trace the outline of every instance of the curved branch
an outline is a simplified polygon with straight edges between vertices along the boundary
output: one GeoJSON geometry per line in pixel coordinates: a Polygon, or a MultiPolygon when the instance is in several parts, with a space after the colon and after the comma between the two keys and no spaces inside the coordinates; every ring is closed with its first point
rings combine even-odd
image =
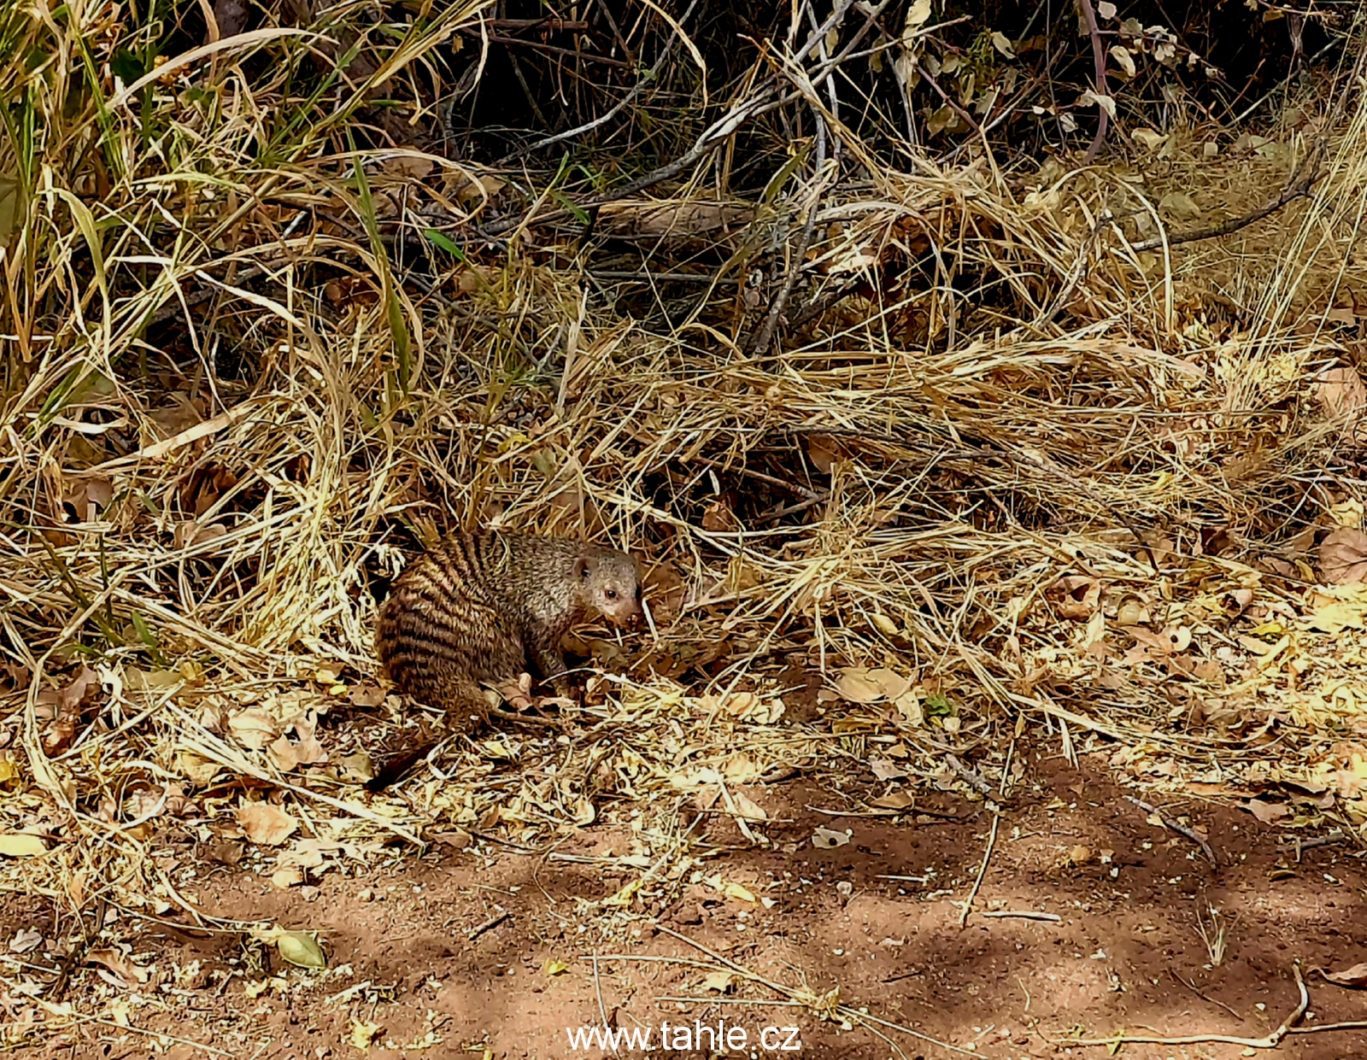
{"type": "MultiPolygon", "coordinates": [[[[1091,0],[1077,0],[1087,25],[1091,42],[1095,69],[1096,95],[1107,96],[1105,53],[1102,44],[1095,13],[1091,0]]],[[[1105,138],[1109,125],[1109,111],[1098,101],[1099,118],[1097,130],[1084,158],[1085,164],[1090,164],[1096,157],[1105,138]]]]}

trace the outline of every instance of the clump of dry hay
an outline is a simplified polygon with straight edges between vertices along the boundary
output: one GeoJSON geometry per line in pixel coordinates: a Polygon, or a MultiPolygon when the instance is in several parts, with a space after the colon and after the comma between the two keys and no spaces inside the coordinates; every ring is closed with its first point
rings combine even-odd
{"type": "MultiPolygon", "coordinates": [[[[979,746],[1019,712],[1060,727],[1171,741],[1172,689],[1139,673],[1107,684],[1058,588],[1066,575],[1150,591],[1152,604],[1185,600],[1212,569],[1250,562],[1317,524],[1322,493],[1357,485],[1340,430],[1308,399],[1315,372],[1350,355],[1344,308],[1363,304],[1363,263],[1350,253],[1367,186],[1367,130],[1359,101],[1263,151],[1231,145],[1207,160],[1190,130],[1150,147],[1143,174],[1051,164],[1029,176],[1003,174],[987,155],[896,171],[875,160],[856,131],[826,112],[777,204],[701,194],[706,160],[764,113],[820,105],[802,49],[763,92],[738,89],[707,148],[670,179],[583,211],[548,173],[494,173],[407,144],[355,147],[381,86],[403,97],[429,73],[435,43],[468,24],[477,4],[376,49],[376,69],[358,85],[324,78],[308,98],[290,80],[312,48],[281,28],[234,47],[223,71],[205,54],[117,91],[100,63],[79,114],[62,114],[85,61],[67,37],[40,71],[5,70],[27,116],[47,120],[40,168],[11,134],[0,173],[21,169],[23,212],[10,219],[0,416],[0,650],[7,783],[28,793],[0,806],[10,831],[31,823],[63,841],[45,879],[108,879],[122,897],[157,880],[143,854],[157,822],[181,811],[196,820],[241,791],[292,790],[311,834],[415,833],[424,817],[487,823],[491,806],[526,839],[591,816],[602,789],[642,800],[722,776],[741,783],[789,766],[853,768],[873,737],[900,732],[928,772],[946,739],[979,746]],[[656,631],[613,666],[601,700],[572,718],[574,740],[520,742],[517,771],[491,766],[507,742],[466,749],[463,786],[425,792],[408,810],[359,804],[346,782],[356,729],[396,720],[367,687],[375,596],[415,547],[446,527],[486,521],[601,537],[645,555],[656,591],[656,631]],[[1174,187],[1210,213],[1256,207],[1323,143],[1324,172],[1309,195],[1223,240],[1136,253],[1131,243],[1174,228],[1174,187]],[[841,704],[799,721],[774,706],[799,680],[858,664],[891,666],[914,686],[912,711],[841,704]],[[801,271],[776,343],[753,343],[785,274],[801,271]],[[202,82],[234,90],[215,105],[189,90],[202,82]],[[954,717],[923,740],[926,709],[954,717]]],[[[108,11],[84,28],[107,64],[126,29],[108,11]]],[[[333,25],[331,39],[356,39],[361,27],[333,25]]]]}

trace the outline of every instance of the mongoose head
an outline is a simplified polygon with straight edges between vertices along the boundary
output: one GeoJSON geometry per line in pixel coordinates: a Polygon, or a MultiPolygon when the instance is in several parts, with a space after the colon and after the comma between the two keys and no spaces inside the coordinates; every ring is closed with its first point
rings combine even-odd
{"type": "Polygon", "coordinates": [[[575,571],[582,588],[582,598],[588,610],[599,614],[617,626],[633,626],[642,616],[641,589],[631,557],[621,552],[610,549],[590,549],[580,554],[576,561],[575,571]]]}

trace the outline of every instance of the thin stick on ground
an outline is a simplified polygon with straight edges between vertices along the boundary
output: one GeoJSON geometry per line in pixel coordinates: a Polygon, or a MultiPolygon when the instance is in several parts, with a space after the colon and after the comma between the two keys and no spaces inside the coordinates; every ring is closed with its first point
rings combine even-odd
{"type": "Polygon", "coordinates": [[[1059,915],[1051,913],[1032,911],[998,910],[988,910],[979,914],[986,918],[1017,919],[1054,923],[1058,923],[1063,920],[1059,915]]]}
{"type": "MultiPolygon", "coordinates": [[[[701,952],[721,965],[792,1000],[811,1002],[810,992],[794,989],[760,975],[689,937],[673,930],[664,925],[657,925],[659,931],[701,952]]],[[[910,1028],[887,1021],[850,1006],[839,1004],[834,1010],[852,1023],[876,1024],[882,1027],[900,1032],[955,1053],[965,1055],[978,1055],[973,1052],[939,1040],[910,1028]]]]}
{"type": "Polygon", "coordinates": [[[1243,1016],[1227,1004],[1202,992],[1195,984],[1187,980],[1174,970],[1169,971],[1174,979],[1200,999],[1221,1008],[1237,1020],[1243,1020],[1243,1016]]]}
{"type": "Polygon", "coordinates": [[[976,878],[968,895],[962,904],[959,925],[961,929],[966,926],[973,904],[983,882],[994,849],[1001,818],[1000,813],[994,813],[986,848],[976,878]]]}
{"type": "Polygon", "coordinates": [[[1277,1028],[1267,1035],[1259,1038],[1217,1034],[1201,1034],[1171,1037],[1121,1034],[1110,1038],[1061,1040],[1053,1044],[1089,1047],[1106,1047],[1114,1050],[1124,1045],[1145,1044],[1172,1046],[1211,1044],[1229,1044],[1251,1049],[1276,1049],[1289,1034],[1319,1033],[1332,1030],[1351,1029],[1349,1025],[1326,1025],[1321,1027],[1299,1028],[1294,1027],[1303,1018],[1309,1007],[1308,989],[1298,964],[1292,965],[1299,994],[1298,1003],[1277,1028]]]}
{"type": "Polygon", "coordinates": [[[1134,796],[1125,796],[1129,801],[1145,812],[1158,817],[1164,827],[1183,836],[1199,846],[1213,867],[1219,868],[1219,862],[1212,848],[1206,839],[1193,829],[1174,821],[1155,806],[1134,796]]]}
{"type": "Polygon", "coordinates": [[[473,941],[494,928],[511,919],[511,913],[504,911],[491,917],[467,932],[467,940],[473,941]]]}
{"type": "MultiPolygon", "coordinates": [[[[995,845],[1001,818],[1000,810],[988,803],[993,815],[992,824],[983,858],[973,886],[962,906],[959,925],[962,930],[966,925],[974,902],[983,882],[995,845]]],[[[1002,767],[996,794],[998,799],[1004,798],[1016,747],[1016,741],[1014,737],[1008,747],[1006,757],[1002,767]]]]}
{"type": "Polygon", "coordinates": [[[590,954],[592,967],[595,996],[601,1024],[605,1028],[610,1026],[602,991],[598,954],[590,954]]]}

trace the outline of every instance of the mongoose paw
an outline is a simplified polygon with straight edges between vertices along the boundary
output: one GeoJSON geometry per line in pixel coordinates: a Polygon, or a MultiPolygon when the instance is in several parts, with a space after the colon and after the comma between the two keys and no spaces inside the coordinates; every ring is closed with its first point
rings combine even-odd
{"type": "Polygon", "coordinates": [[[551,682],[551,687],[556,698],[568,701],[571,706],[582,707],[586,689],[586,683],[581,677],[562,676],[551,682]]]}

